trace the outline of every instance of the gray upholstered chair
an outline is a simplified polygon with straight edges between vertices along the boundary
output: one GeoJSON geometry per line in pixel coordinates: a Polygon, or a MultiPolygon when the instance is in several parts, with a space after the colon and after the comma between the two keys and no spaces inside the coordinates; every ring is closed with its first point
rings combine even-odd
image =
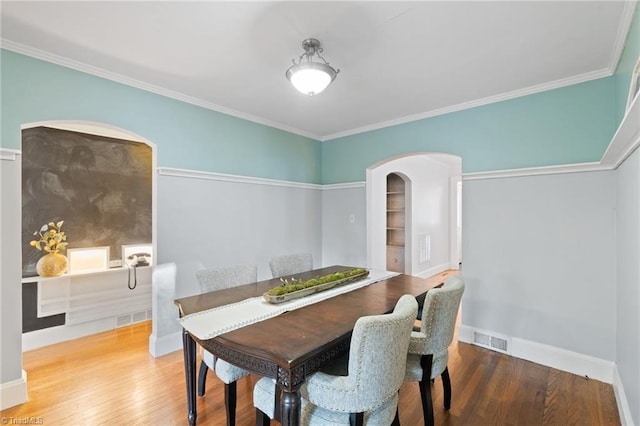
{"type": "Polygon", "coordinates": [[[312,254],[307,253],[286,255],[273,258],[269,261],[269,265],[274,278],[278,278],[303,272],[309,271],[313,269],[313,261],[312,254]]]}
{"type": "Polygon", "coordinates": [[[420,331],[412,331],[410,340],[405,377],[405,381],[419,382],[423,410],[424,422],[425,426],[434,424],[434,417],[430,383],[441,374],[444,388],[444,408],[449,410],[451,403],[451,384],[447,366],[448,358],[448,348],[452,342],[455,330],[456,320],[461,300],[465,287],[464,281],[458,276],[449,276],[442,287],[429,290],[426,296],[422,312],[422,317],[420,331]]]}
{"type": "MultiPolygon", "coordinates": [[[[354,326],[348,359],[345,363],[348,367],[347,375],[334,375],[321,371],[309,376],[301,389],[302,403],[302,412],[301,425],[338,425],[361,424],[386,426],[399,423],[397,415],[398,392],[403,381],[405,370],[406,352],[413,323],[419,306],[411,295],[405,295],[400,298],[392,314],[360,317],[354,326]]],[[[268,424],[276,415],[276,382],[270,378],[262,378],[255,384],[253,397],[256,410],[256,424],[268,424]]],[[[338,371],[342,370],[339,366],[331,370],[338,371]]]]}
{"type": "MultiPolygon", "coordinates": [[[[214,355],[203,349],[203,358],[200,367],[198,379],[198,395],[203,397],[205,393],[206,377],[209,369],[214,370],[219,379],[225,384],[225,406],[227,418],[227,425],[231,426],[235,425],[236,399],[237,390],[236,381],[245,376],[249,375],[249,372],[220,359],[216,359],[214,355]]],[[[201,270],[196,272],[196,277],[202,293],[225,289],[255,282],[257,281],[257,267],[253,265],[244,265],[242,266],[230,266],[201,270]]]]}

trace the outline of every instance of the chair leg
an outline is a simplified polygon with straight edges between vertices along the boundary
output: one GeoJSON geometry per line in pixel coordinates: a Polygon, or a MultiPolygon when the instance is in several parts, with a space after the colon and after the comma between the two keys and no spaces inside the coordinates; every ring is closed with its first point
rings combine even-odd
{"type": "Polygon", "coordinates": [[[450,378],[448,370],[448,367],[446,367],[441,375],[443,382],[443,389],[444,393],[443,397],[444,401],[444,408],[448,410],[451,406],[451,385],[450,378]]]}
{"type": "Polygon", "coordinates": [[[398,409],[396,409],[396,413],[393,421],[391,425],[394,426],[400,426],[399,415],[398,409]]]}
{"type": "Polygon", "coordinates": [[[269,426],[270,424],[270,417],[260,410],[260,409],[256,408],[256,426],[269,426]]]}
{"type": "Polygon", "coordinates": [[[204,361],[201,361],[200,368],[199,367],[198,386],[198,396],[202,397],[205,393],[206,378],[208,370],[208,366],[206,365],[204,361]]]}
{"type": "Polygon", "coordinates": [[[423,373],[422,379],[419,383],[423,409],[424,426],[430,426],[434,425],[434,419],[433,406],[431,394],[431,386],[430,380],[433,355],[423,355],[421,358],[421,365],[423,373]]]}
{"type": "Polygon", "coordinates": [[[225,383],[225,404],[227,419],[227,426],[235,426],[236,403],[237,387],[235,381],[228,384],[225,383]]]}
{"type": "Polygon", "coordinates": [[[356,413],[350,413],[350,426],[363,426],[364,424],[364,412],[360,412],[356,413]]]}

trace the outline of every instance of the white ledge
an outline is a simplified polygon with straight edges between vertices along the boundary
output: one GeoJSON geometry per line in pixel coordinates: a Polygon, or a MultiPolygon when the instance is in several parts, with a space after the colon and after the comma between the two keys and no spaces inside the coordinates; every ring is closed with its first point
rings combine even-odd
{"type": "MultiPolygon", "coordinates": [[[[124,271],[128,271],[132,268],[124,267],[116,267],[107,269],[99,270],[95,270],[80,272],[65,273],[61,275],[53,277],[46,277],[35,275],[37,276],[23,277],[21,280],[21,284],[30,283],[52,281],[60,280],[78,277],[94,275],[115,273],[124,271]]],[[[152,266],[141,266],[137,269],[147,269],[152,268],[152,266]]]]}

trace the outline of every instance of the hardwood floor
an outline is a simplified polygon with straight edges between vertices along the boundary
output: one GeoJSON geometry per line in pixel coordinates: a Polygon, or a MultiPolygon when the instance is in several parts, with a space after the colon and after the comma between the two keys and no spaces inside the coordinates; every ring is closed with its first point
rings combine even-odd
{"type": "MultiPolygon", "coordinates": [[[[7,424],[15,424],[29,416],[46,425],[148,424],[153,425],[186,424],[186,401],[182,351],[154,359],[148,354],[148,338],[152,325],[147,322],[31,351],[24,353],[24,368],[27,372],[29,400],[25,404],[5,410],[1,414],[7,424]]],[[[611,385],[556,370],[463,343],[454,343],[450,350],[449,368],[452,382],[452,406],[450,412],[442,409],[442,384],[439,378],[433,386],[436,425],[619,425],[620,421],[611,385]]],[[[225,425],[222,384],[211,371],[207,381],[207,393],[204,398],[198,398],[198,423],[204,425],[225,425]]],[[[411,426],[423,424],[418,383],[404,383],[400,393],[400,419],[402,424],[411,426]]],[[[252,388],[256,378],[252,376],[238,381],[238,426],[253,425],[255,421],[252,400],[252,388]]]]}

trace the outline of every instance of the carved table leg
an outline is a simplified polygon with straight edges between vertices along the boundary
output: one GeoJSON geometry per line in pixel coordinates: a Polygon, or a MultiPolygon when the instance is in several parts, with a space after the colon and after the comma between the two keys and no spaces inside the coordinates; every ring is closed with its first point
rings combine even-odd
{"type": "Polygon", "coordinates": [[[189,425],[195,425],[197,416],[196,403],[196,343],[186,329],[183,329],[183,350],[185,366],[185,372],[188,408],[188,419],[189,425]]]}
{"type": "Polygon", "coordinates": [[[295,389],[290,391],[283,388],[282,392],[281,403],[282,416],[281,421],[282,426],[299,426],[301,417],[301,395],[298,387],[295,389]]]}

